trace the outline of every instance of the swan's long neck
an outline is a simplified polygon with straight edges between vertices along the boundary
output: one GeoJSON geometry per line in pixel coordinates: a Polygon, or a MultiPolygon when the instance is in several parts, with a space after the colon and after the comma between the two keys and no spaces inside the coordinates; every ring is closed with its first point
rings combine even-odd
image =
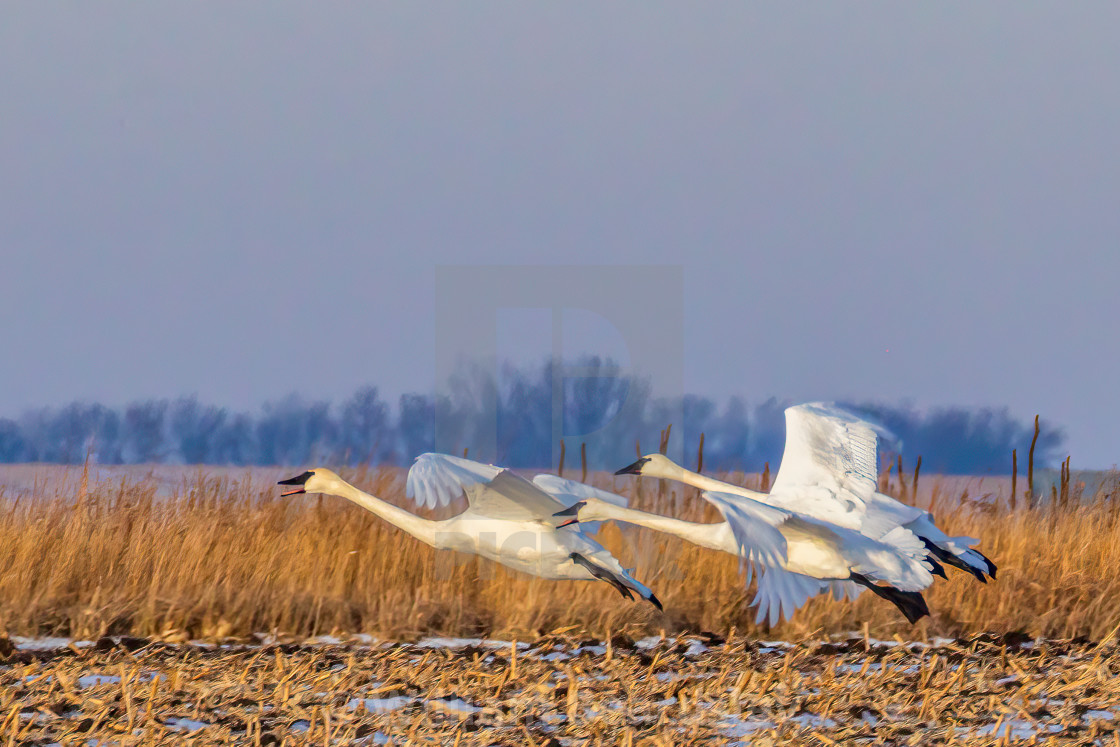
{"type": "Polygon", "coordinates": [[[441,522],[424,519],[363,491],[348,483],[339,480],[340,483],[334,494],[349,500],[429,545],[434,545],[438,526],[441,522]]]}
{"type": "Polygon", "coordinates": [[[726,522],[712,524],[691,522],[619,506],[605,501],[596,501],[595,519],[620,521],[676,536],[689,542],[712,549],[727,550],[720,538],[726,531],[726,522]]]}
{"type": "Polygon", "coordinates": [[[722,492],[745,496],[766,503],[766,494],[755,491],[711,478],[696,472],[691,471],[673,463],[672,467],[654,476],[675,480],[706,491],[722,492]]]}

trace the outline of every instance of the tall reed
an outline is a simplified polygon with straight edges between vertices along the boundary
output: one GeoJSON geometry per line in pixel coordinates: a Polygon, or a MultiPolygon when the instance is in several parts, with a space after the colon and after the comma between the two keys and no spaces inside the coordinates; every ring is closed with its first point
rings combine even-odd
{"type": "MultiPolygon", "coordinates": [[[[623,630],[642,633],[735,629],[757,635],[791,637],[858,630],[866,623],[875,635],[913,637],[1018,630],[1041,635],[1102,637],[1120,623],[1120,507],[1108,501],[1008,510],[998,496],[973,500],[950,479],[924,477],[917,502],[926,507],[935,494],[937,519],[947,532],[982,537],[980,548],[1000,566],[999,579],[984,586],[954,570],[926,593],[934,616],[912,627],[889,605],[867,593],[853,604],[817,598],[775,631],[755,626],[736,558],[692,546],[658,533],[606,525],[598,537],[664,601],[665,613],[623,599],[603,583],[546,581],[508,571],[485,560],[431,549],[343,499],[312,496],[280,498],[272,471],[183,470],[179,486],[164,496],[154,478],[117,478],[51,489],[52,479],[35,479],[29,495],[0,490],[0,629],[13,634],[60,634],[87,638],[117,631],[174,638],[239,636],[272,631],[296,635],[349,631],[403,638],[429,634],[525,636],[569,625],[597,635],[623,630]]],[[[635,506],[695,520],[718,521],[718,515],[689,489],[669,484],[637,494],[637,480],[596,473],[589,477],[595,485],[629,495],[635,506]]],[[[403,469],[381,468],[343,473],[362,488],[403,506],[403,469]]],[[[759,477],[735,474],[730,480],[758,485],[759,477]]],[[[36,467],[49,477],[52,467],[36,467]]]]}

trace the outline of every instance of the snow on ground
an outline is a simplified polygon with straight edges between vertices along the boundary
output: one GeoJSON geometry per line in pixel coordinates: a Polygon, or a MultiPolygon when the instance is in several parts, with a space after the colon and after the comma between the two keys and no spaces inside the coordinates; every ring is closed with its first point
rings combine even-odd
{"type": "MultiPolygon", "coordinates": [[[[369,724],[348,743],[383,744],[408,724],[465,724],[501,730],[508,724],[530,724],[534,735],[558,739],[563,746],[579,723],[628,724],[636,730],[667,729],[745,745],[761,737],[821,734],[838,741],[927,730],[938,739],[983,740],[1077,739],[1079,744],[1106,744],[1098,738],[1119,728],[1120,692],[1102,672],[1120,670],[1120,645],[986,637],[920,643],[851,638],[826,641],[726,641],[710,635],[596,641],[549,635],[534,642],[481,638],[428,637],[412,642],[384,641],[371,636],[322,636],[297,642],[259,635],[256,643],[231,641],[174,646],[112,637],[95,643],[58,638],[12,638],[16,658],[0,665],[0,678],[26,695],[20,723],[49,737],[55,724],[92,724],[107,702],[124,697],[133,707],[148,693],[173,691],[168,668],[191,663],[212,674],[173,677],[179,688],[224,677],[235,694],[231,702],[245,702],[244,683],[266,688],[273,700],[259,700],[250,712],[287,734],[313,736],[324,722],[314,714],[334,712],[334,724],[369,724]],[[921,710],[926,697],[940,699],[935,713],[921,710]],[[288,683],[282,697],[267,689],[273,681],[288,683]],[[355,664],[371,675],[353,677],[355,664]],[[830,687],[840,696],[825,696],[830,687]]],[[[217,695],[186,699],[156,718],[173,733],[237,736],[233,725],[243,723],[217,695]]]]}

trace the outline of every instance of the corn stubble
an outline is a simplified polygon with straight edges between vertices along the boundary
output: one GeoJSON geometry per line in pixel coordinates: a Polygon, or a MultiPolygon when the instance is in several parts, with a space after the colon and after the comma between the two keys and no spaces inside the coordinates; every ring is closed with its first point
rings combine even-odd
{"type": "MultiPolygon", "coordinates": [[[[791,639],[861,630],[878,637],[914,640],[1020,630],[1032,636],[1104,638],[1120,623],[1120,510],[1108,499],[1054,508],[1008,508],[1006,501],[977,503],[964,496],[939,495],[939,478],[922,476],[932,493],[917,498],[949,533],[982,537],[982,550],[1000,565],[999,581],[983,585],[956,571],[925,593],[934,615],[911,627],[891,607],[867,593],[854,603],[817,598],[775,630],[755,625],[736,559],[648,531],[605,525],[599,537],[665,604],[666,613],[623,600],[604,583],[546,581],[507,571],[486,560],[433,550],[343,499],[312,496],[280,498],[272,477],[256,472],[210,474],[185,470],[182,485],[172,496],[157,496],[155,483],[141,479],[87,483],[20,496],[0,494],[0,629],[12,635],[62,635],[80,638],[126,633],[167,641],[248,637],[261,632],[294,636],[354,632],[405,640],[431,634],[529,639],[568,625],[589,636],[709,631],[791,639]]],[[[719,518],[691,489],[592,474],[592,483],[628,495],[636,507],[694,520],[715,521],[719,518]]],[[[358,486],[404,507],[404,470],[389,467],[343,473],[358,486]]],[[[739,474],[727,479],[757,484],[758,477],[739,474]]]]}
{"type": "Polygon", "coordinates": [[[986,635],[926,645],[888,645],[862,640],[765,645],[743,638],[663,639],[651,645],[618,634],[601,643],[556,633],[524,644],[445,646],[336,644],[209,647],[104,639],[92,647],[16,653],[0,670],[0,735],[10,744],[268,744],[641,745],[725,744],[736,739],[754,745],[915,744],[1115,744],[1120,686],[1112,668],[1120,656],[1116,642],[1028,641],[1021,635],[986,635]]]}

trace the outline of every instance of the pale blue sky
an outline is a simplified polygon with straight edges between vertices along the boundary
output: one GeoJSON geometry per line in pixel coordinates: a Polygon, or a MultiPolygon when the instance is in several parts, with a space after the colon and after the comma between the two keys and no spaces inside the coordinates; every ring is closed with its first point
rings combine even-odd
{"type": "MultiPolygon", "coordinates": [[[[717,397],[864,398],[918,403],[1008,406],[1025,419],[1037,411],[1065,427],[1075,467],[1120,462],[1120,336],[1113,330],[1120,313],[1120,5],[1113,3],[287,3],[6,4],[0,29],[0,343],[0,416],[79,398],[112,403],[192,392],[217,403],[247,408],[289,391],[336,399],[369,381],[393,395],[435,385],[435,280],[437,265],[591,264],[680,266],[683,292],[684,361],[672,361],[687,390],[717,397]]],[[[625,343],[576,314],[590,351],[625,356],[625,343]]],[[[618,299],[653,310],[659,301],[636,283],[618,283],[618,299]]],[[[543,345],[506,340],[498,349],[538,353],[543,345]]]]}

